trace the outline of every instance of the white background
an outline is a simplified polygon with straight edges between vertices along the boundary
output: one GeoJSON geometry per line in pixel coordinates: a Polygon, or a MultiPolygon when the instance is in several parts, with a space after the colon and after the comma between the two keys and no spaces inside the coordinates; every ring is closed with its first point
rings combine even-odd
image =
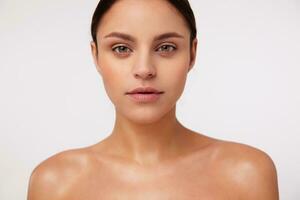
{"type": "MultiPolygon", "coordinates": [[[[192,0],[191,3],[197,17],[199,45],[196,65],[190,73],[185,91],[178,104],[178,117],[181,122],[191,129],[214,137],[248,144],[262,149],[272,157],[277,167],[281,199],[286,200],[300,200],[300,155],[300,77],[300,0],[294,0],[199,0],[192,0]]],[[[80,0],[0,0],[0,175],[0,200],[25,200],[30,173],[36,165],[50,156],[66,149],[82,147],[93,144],[107,136],[112,129],[114,118],[113,106],[106,95],[101,79],[94,66],[90,52],[90,23],[93,12],[97,4],[97,0],[84,1],[80,0]]]]}

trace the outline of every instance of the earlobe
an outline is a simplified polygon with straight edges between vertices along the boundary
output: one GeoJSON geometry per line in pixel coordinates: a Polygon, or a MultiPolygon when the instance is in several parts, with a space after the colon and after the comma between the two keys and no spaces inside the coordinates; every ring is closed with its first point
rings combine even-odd
{"type": "Polygon", "coordinates": [[[93,61],[95,66],[97,70],[100,74],[101,76],[102,74],[101,70],[98,64],[98,50],[96,45],[94,41],[92,41],[90,42],[92,57],[93,57],[93,61]]]}

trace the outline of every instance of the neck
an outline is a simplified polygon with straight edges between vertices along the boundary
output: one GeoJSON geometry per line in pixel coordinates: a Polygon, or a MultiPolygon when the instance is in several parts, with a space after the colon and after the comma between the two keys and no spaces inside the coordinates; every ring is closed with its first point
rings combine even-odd
{"type": "Polygon", "coordinates": [[[110,138],[116,151],[123,156],[133,160],[140,164],[151,164],[159,162],[162,160],[179,154],[179,144],[180,140],[179,136],[183,133],[183,127],[176,118],[175,114],[176,106],[172,110],[159,120],[150,124],[138,124],[134,122],[129,120],[120,114],[116,112],[116,119],[114,128],[110,138]]]}

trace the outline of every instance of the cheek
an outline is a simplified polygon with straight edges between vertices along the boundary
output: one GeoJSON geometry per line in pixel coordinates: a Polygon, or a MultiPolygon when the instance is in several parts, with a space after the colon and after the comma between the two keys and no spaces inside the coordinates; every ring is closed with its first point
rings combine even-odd
{"type": "Polygon", "coordinates": [[[113,103],[117,103],[117,96],[125,92],[121,86],[126,80],[125,81],[126,76],[125,76],[127,72],[124,71],[124,68],[120,67],[122,65],[111,58],[109,57],[101,56],[99,59],[99,65],[101,69],[101,74],[104,86],[107,94],[113,103]]]}
{"type": "Polygon", "coordinates": [[[181,94],[182,94],[186,81],[188,70],[189,64],[187,56],[183,55],[180,59],[177,59],[172,62],[167,63],[166,65],[161,72],[163,77],[162,79],[163,83],[163,84],[166,88],[167,92],[168,90],[172,97],[173,98],[178,99],[181,94]]]}
{"type": "Polygon", "coordinates": [[[184,70],[178,70],[171,76],[173,77],[169,79],[168,83],[169,88],[168,90],[170,93],[171,101],[177,101],[179,99],[183,92],[185,86],[186,80],[186,71],[184,70]]]}

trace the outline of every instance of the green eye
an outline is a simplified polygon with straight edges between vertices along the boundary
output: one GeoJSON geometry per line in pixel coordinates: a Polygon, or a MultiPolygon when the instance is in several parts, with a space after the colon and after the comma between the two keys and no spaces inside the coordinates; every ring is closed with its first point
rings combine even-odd
{"type": "Polygon", "coordinates": [[[168,52],[175,51],[177,48],[175,46],[171,45],[162,45],[162,46],[158,48],[158,51],[168,52]]]}
{"type": "Polygon", "coordinates": [[[131,51],[128,47],[124,46],[117,46],[112,49],[112,50],[116,52],[117,53],[122,53],[120,54],[125,53],[129,53],[131,51]]]}

